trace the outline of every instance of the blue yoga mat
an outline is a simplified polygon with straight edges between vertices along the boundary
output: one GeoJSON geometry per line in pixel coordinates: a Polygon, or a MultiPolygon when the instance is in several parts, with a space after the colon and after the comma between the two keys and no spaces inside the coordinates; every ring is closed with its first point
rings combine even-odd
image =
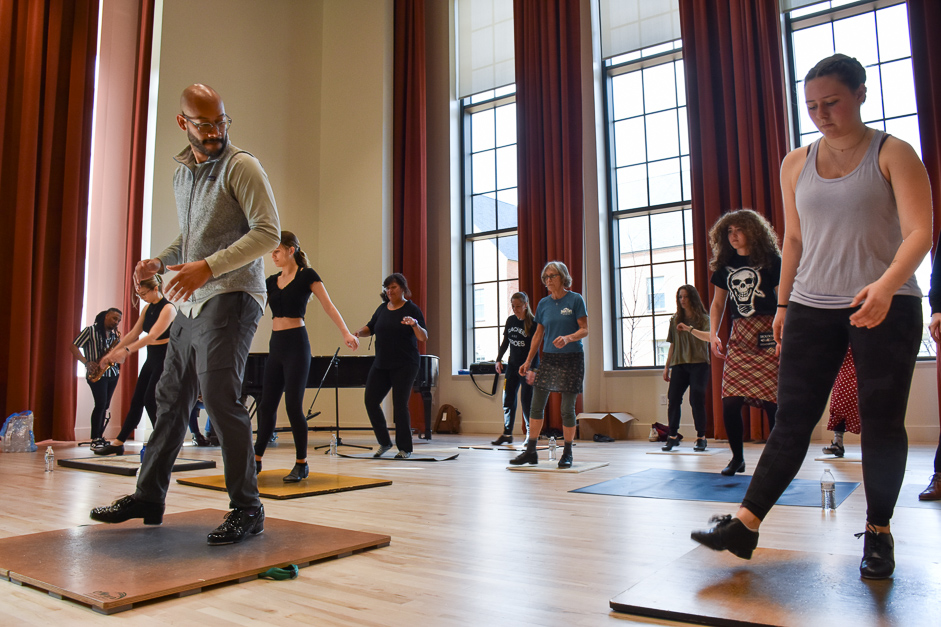
{"type": "MultiPolygon", "coordinates": [[[[649,469],[634,474],[573,490],[571,492],[632,497],[734,503],[741,502],[752,477],[744,475],[724,476],[720,474],[662,469],[649,469]]],[[[778,505],[821,507],[820,482],[794,479],[778,501],[778,505]]],[[[835,502],[838,507],[860,484],[856,482],[835,482],[835,502]]]]}

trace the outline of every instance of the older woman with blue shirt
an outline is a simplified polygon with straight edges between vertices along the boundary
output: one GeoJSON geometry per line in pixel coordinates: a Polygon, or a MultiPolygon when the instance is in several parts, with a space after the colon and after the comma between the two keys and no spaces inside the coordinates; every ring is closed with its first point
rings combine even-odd
{"type": "Polygon", "coordinates": [[[558,468],[570,468],[573,462],[572,445],[576,430],[575,402],[582,389],[585,367],[582,339],[588,336],[587,308],[580,294],[570,291],[572,279],[567,266],[560,261],[550,261],[543,269],[541,276],[550,294],[538,303],[535,318],[537,325],[528,357],[519,369],[520,375],[532,380],[535,374],[534,390],[530,415],[530,429],[525,451],[511,461],[512,465],[537,464],[536,444],[544,422],[544,412],[550,392],[560,392],[563,427],[564,449],[558,464],[558,468]],[[538,370],[531,372],[530,367],[539,349],[542,344],[542,363],[538,370]]]}

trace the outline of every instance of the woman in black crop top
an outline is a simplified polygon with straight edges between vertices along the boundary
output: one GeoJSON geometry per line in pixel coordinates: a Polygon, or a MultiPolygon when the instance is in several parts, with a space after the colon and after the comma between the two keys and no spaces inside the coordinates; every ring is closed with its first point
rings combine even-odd
{"type": "Polygon", "coordinates": [[[282,271],[266,279],[268,302],[273,318],[273,329],[269,344],[269,352],[265,367],[255,447],[256,472],[260,472],[262,458],[276,425],[278,407],[283,392],[295,445],[296,462],[291,472],[282,479],[286,482],[297,482],[309,475],[307,460],[308,427],[303,406],[303,401],[311,360],[310,344],[304,321],[307,304],[312,293],[316,296],[325,312],[338,328],[347,346],[355,351],[359,345],[357,338],[350,333],[342,317],[332,302],[317,272],[312,269],[297,237],[291,231],[281,231],[281,244],[272,253],[272,262],[282,271]]]}
{"type": "Polygon", "coordinates": [[[364,400],[368,416],[380,447],[373,457],[380,457],[393,447],[381,403],[391,389],[393,397],[393,411],[398,452],[395,457],[401,459],[410,457],[412,450],[411,426],[408,403],[413,383],[418,372],[420,357],[417,343],[427,341],[428,336],[422,312],[419,307],[407,299],[411,296],[405,277],[399,273],[394,273],[384,280],[382,297],[383,301],[367,324],[355,333],[359,338],[376,334],[376,356],[367,377],[364,400]]]}
{"type": "MultiPolygon", "coordinates": [[[[522,405],[526,439],[529,435],[529,417],[534,388],[518,372],[519,368],[529,355],[533,335],[536,329],[535,319],[530,307],[528,295],[524,292],[513,293],[510,301],[513,314],[506,319],[503,340],[500,346],[495,365],[497,374],[505,371],[503,402],[504,420],[504,432],[491,445],[498,446],[512,443],[518,392],[522,405]],[[503,367],[502,358],[509,351],[508,363],[503,367]]],[[[538,368],[538,354],[529,368],[534,370],[538,368]]]]}
{"type": "Polygon", "coordinates": [[[123,363],[127,356],[147,346],[147,358],[140,371],[127,415],[117,438],[105,446],[93,451],[97,455],[124,454],[124,444],[139,424],[145,408],[153,426],[157,419],[155,389],[162,373],[169,337],[169,328],[177,313],[175,309],[163,295],[160,274],[153,277],[140,282],[137,295],[147,303],[133,327],[111,351],[102,359],[102,363],[123,363]],[[141,339],[141,332],[148,334],[141,339]]]}

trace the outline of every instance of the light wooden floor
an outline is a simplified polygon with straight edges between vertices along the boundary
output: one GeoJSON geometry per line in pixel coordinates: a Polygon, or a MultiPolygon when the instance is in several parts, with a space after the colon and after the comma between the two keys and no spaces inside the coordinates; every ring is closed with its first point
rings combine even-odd
{"type": "MultiPolygon", "coordinates": [[[[606,444],[578,442],[576,460],[609,461],[605,468],[579,474],[515,473],[504,470],[513,452],[461,450],[458,460],[438,463],[374,462],[311,455],[311,471],[392,479],[392,486],[286,501],[265,500],[267,516],[392,535],[392,546],[303,569],[298,580],[278,582],[260,580],[215,588],[193,596],[150,603],[113,617],[99,616],[82,606],[0,580],[0,625],[142,624],[205,625],[240,624],[394,626],[508,625],[575,626],[672,623],[641,621],[609,612],[608,600],[695,547],[689,531],[706,526],[710,514],[733,512],[733,505],[573,494],[567,491],[652,467],[717,472],[729,461],[726,452],[707,457],[645,455],[656,443],[631,441],[606,444]]],[[[134,478],[58,468],[52,473],[43,473],[42,449],[35,454],[0,454],[0,538],[89,524],[88,510],[134,490],[134,478]]],[[[852,534],[863,529],[865,502],[861,487],[828,519],[817,508],[781,507],[773,511],[762,528],[760,546],[861,556],[862,542],[852,534]]],[[[893,523],[897,554],[935,561],[941,556],[941,510],[898,507],[893,523]]],[[[210,507],[226,509],[228,499],[221,493],[172,483],[167,513],[210,507]]],[[[798,477],[817,481],[826,465],[838,480],[861,480],[860,463],[828,464],[812,461],[822,443],[814,443],[798,477]]],[[[905,482],[923,488],[932,472],[933,446],[912,444],[905,482]]],[[[485,443],[490,437],[437,435],[431,443],[415,445],[422,452],[455,452],[458,445],[485,443]]],[[[280,445],[268,448],[264,469],[290,468],[294,456],[289,434],[281,434],[280,445]]],[[[219,448],[184,447],[183,457],[221,459],[219,448]]],[[[89,455],[86,449],[64,444],[55,446],[57,458],[89,455]]],[[[751,473],[762,446],[746,444],[747,474],[751,473]]],[[[371,444],[370,436],[343,434],[345,442],[371,444]]],[[[311,444],[323,444],[324,434],[314,434],[311,444]]],[[[204,470],[186,475],[212,475],[220,471],[204,470]]]]}

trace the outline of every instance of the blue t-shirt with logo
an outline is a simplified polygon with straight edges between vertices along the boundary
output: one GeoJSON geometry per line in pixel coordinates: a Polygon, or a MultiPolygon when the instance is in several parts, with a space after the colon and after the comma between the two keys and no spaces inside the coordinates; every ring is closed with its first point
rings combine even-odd
{"type": "Polygon", "coordinates": [[[579,330],[578,320],[587,316],[587,309],[584,301],[580,294],[569,291],[561,298],[557,300],[548,295],[540,301],[535,312],[535,321],[544,327],[543,351],[550,353],[572,353],[583,352],[583,345],[581,340],[569,343],[562,348],[558,348],[551,342],[558,337],[572,334],[579,330]]]}

